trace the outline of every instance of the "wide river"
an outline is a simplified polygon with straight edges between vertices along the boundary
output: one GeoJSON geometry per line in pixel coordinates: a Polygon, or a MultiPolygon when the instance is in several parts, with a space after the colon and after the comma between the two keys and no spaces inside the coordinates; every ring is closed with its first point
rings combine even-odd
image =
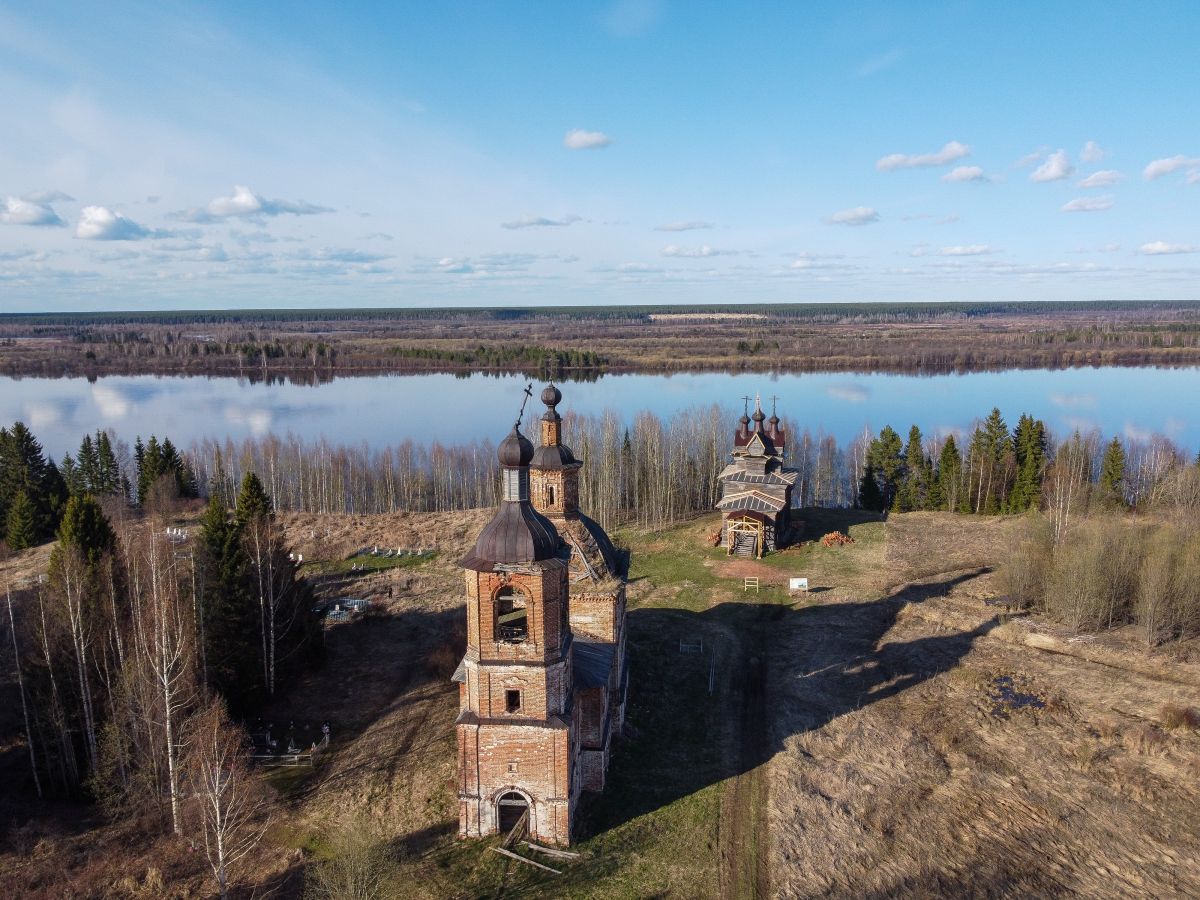
{"type": "MultiPolygon", "coordinates": [[[[610,408],[627,420],[643,409],[667,416],[677,411],[717,403],[736,417],[744,395],[778,396],[779,414],[847,441],[867,426],[876,430],[889,423],[903,434],[916,422],[927,435],[963,429],[998,405],[1011,426],[1024,411],[1043,419],[1060,437],[1076,427],[1136,439],[1162,433],[1194,454],[1200,445],[1200,369],[1089,368],[1065,370],[1024,370],[929,376],[842,373],[784,375],[740,374],[610,375],[593,382],[564,383],[562,409],[597,415],[610,408]]],[[[154,433],[186,448],[194,439],[293,434],[377,446],[409,438],[453,444],[483,437],[499,440],[514,420],[527,378],[516,377],[434,375],[351,376],[316,385],[254,383],[227,377],[109,376],[90,382],[85,378],[0,378],[0,424],[24,420],[54,458],[76,448],[84,432],[110,428],[127,441],[154,433]]]]}

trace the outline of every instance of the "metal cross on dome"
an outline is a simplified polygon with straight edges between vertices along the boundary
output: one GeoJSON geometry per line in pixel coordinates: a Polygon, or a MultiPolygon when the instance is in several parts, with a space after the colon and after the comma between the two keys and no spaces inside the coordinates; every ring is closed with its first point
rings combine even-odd
{"type": "Polygon", "coordinates": [[[772,395],[769,399],[771,400],[772,406],[772,415],[775,416],[776,414],[776,403],[779,398],[777,395],[772,395]]]}
{"type": "Polygon", "coordinates": [[[514,427],[518,429],[522,421],[525,407],[528,401],[532,396],[532,383],[530,383],[523,389],[524,397],[522,401],[518,417],[514,426],[514,427]]]}

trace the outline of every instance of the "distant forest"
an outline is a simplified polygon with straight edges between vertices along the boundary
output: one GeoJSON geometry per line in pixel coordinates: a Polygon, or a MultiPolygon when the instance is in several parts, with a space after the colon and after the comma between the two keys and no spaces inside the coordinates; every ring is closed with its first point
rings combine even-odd
{"type": "Polygon", "coordinates": [[[0,316],[0,374],[40,376],[126,374],[220,375],[313,382],[343,375],[389,372],[518,373],[590,379],[606,372],[748,371],[880,371],[934,373],[1024,368],[1200,364],[1200,303],[1063,303],[790,304],[771,306],[554,307],[517,309],[259,310],[192,312],[17,314],[0,316]]]}

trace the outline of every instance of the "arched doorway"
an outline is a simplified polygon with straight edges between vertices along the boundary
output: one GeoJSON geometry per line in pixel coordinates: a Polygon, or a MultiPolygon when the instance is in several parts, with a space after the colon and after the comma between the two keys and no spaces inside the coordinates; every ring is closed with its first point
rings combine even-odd
{"type": "Polygon", "coordinates": [[[514,791],[503,793],[497,800],[497,809],[498,829],[501,834],[506,834],[514,828],[522,817],[529,809],[528,802],[524,796],[514,791]]]}

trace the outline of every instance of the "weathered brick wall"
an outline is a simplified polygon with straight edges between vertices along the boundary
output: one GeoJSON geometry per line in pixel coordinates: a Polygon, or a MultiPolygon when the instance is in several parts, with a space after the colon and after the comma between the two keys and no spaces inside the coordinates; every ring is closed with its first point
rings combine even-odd
{"type": "Polygon", "coordinates": [[[599,641],[610,643],[617,643],[624,620],[625,607],[624,584],[615,591],[607,592],[579,592],[571,595],[569,609],[570,625],[572,632],[578,635],[585,635],[599,641]]]}
{"type": "Polygon", "coordinates": [[[483,723],[458,725],[460,833],[465,836],[483,836],[496,833],[498,826],[497,799],[508,791],[516,791],[530,800],[530,831],[535,839],[558,844],[569,844],[572,814],[579,788],[571,782],[580,778],[571,730],[564,724],[558,727],[483,723]]]}
{"type": "Polygon", "coordinates": [[[533,506],[545,516],[562,515],[564,507],[564,488],[563,469],[530,469],[530,495],[533,506]]]}
{"type": "Polygon", "coordinates": [[[468,659],[465,663],[466,680],[463,687],[464,705],[459,706],[483,718],[522,720],[546,718],[563,713],[568,707],[572,684],[572,673],[569,655],[557,662],[543,666],[481,663],[468,659]],[[507,709],[507,693],[510,689],[520,691],[520,710],[510,713],[507,709]]]}
{"type": "Polygon", "coordinates": [[[602,687],[576,691],[576,699],[580,709],[580,732],[579,737],[582,747],[598,747],[605,737],[605,719],[607,715],[607,689],[602,687]]]}
{"type": "Polygon", "coordinates": [[[466,572],[468,611],[468,657],[479,659],[497,659],[535,661],[553,659],[560,651],[568,630],[564,606],[567,602],[567,570],[561,562],[553,561],[542,566],[542,571],[525,573],[466,572]],[[525,595],[529,636],[525,642],[516,644],[496,640],[498,593],[506,586],[525,595]]]}

